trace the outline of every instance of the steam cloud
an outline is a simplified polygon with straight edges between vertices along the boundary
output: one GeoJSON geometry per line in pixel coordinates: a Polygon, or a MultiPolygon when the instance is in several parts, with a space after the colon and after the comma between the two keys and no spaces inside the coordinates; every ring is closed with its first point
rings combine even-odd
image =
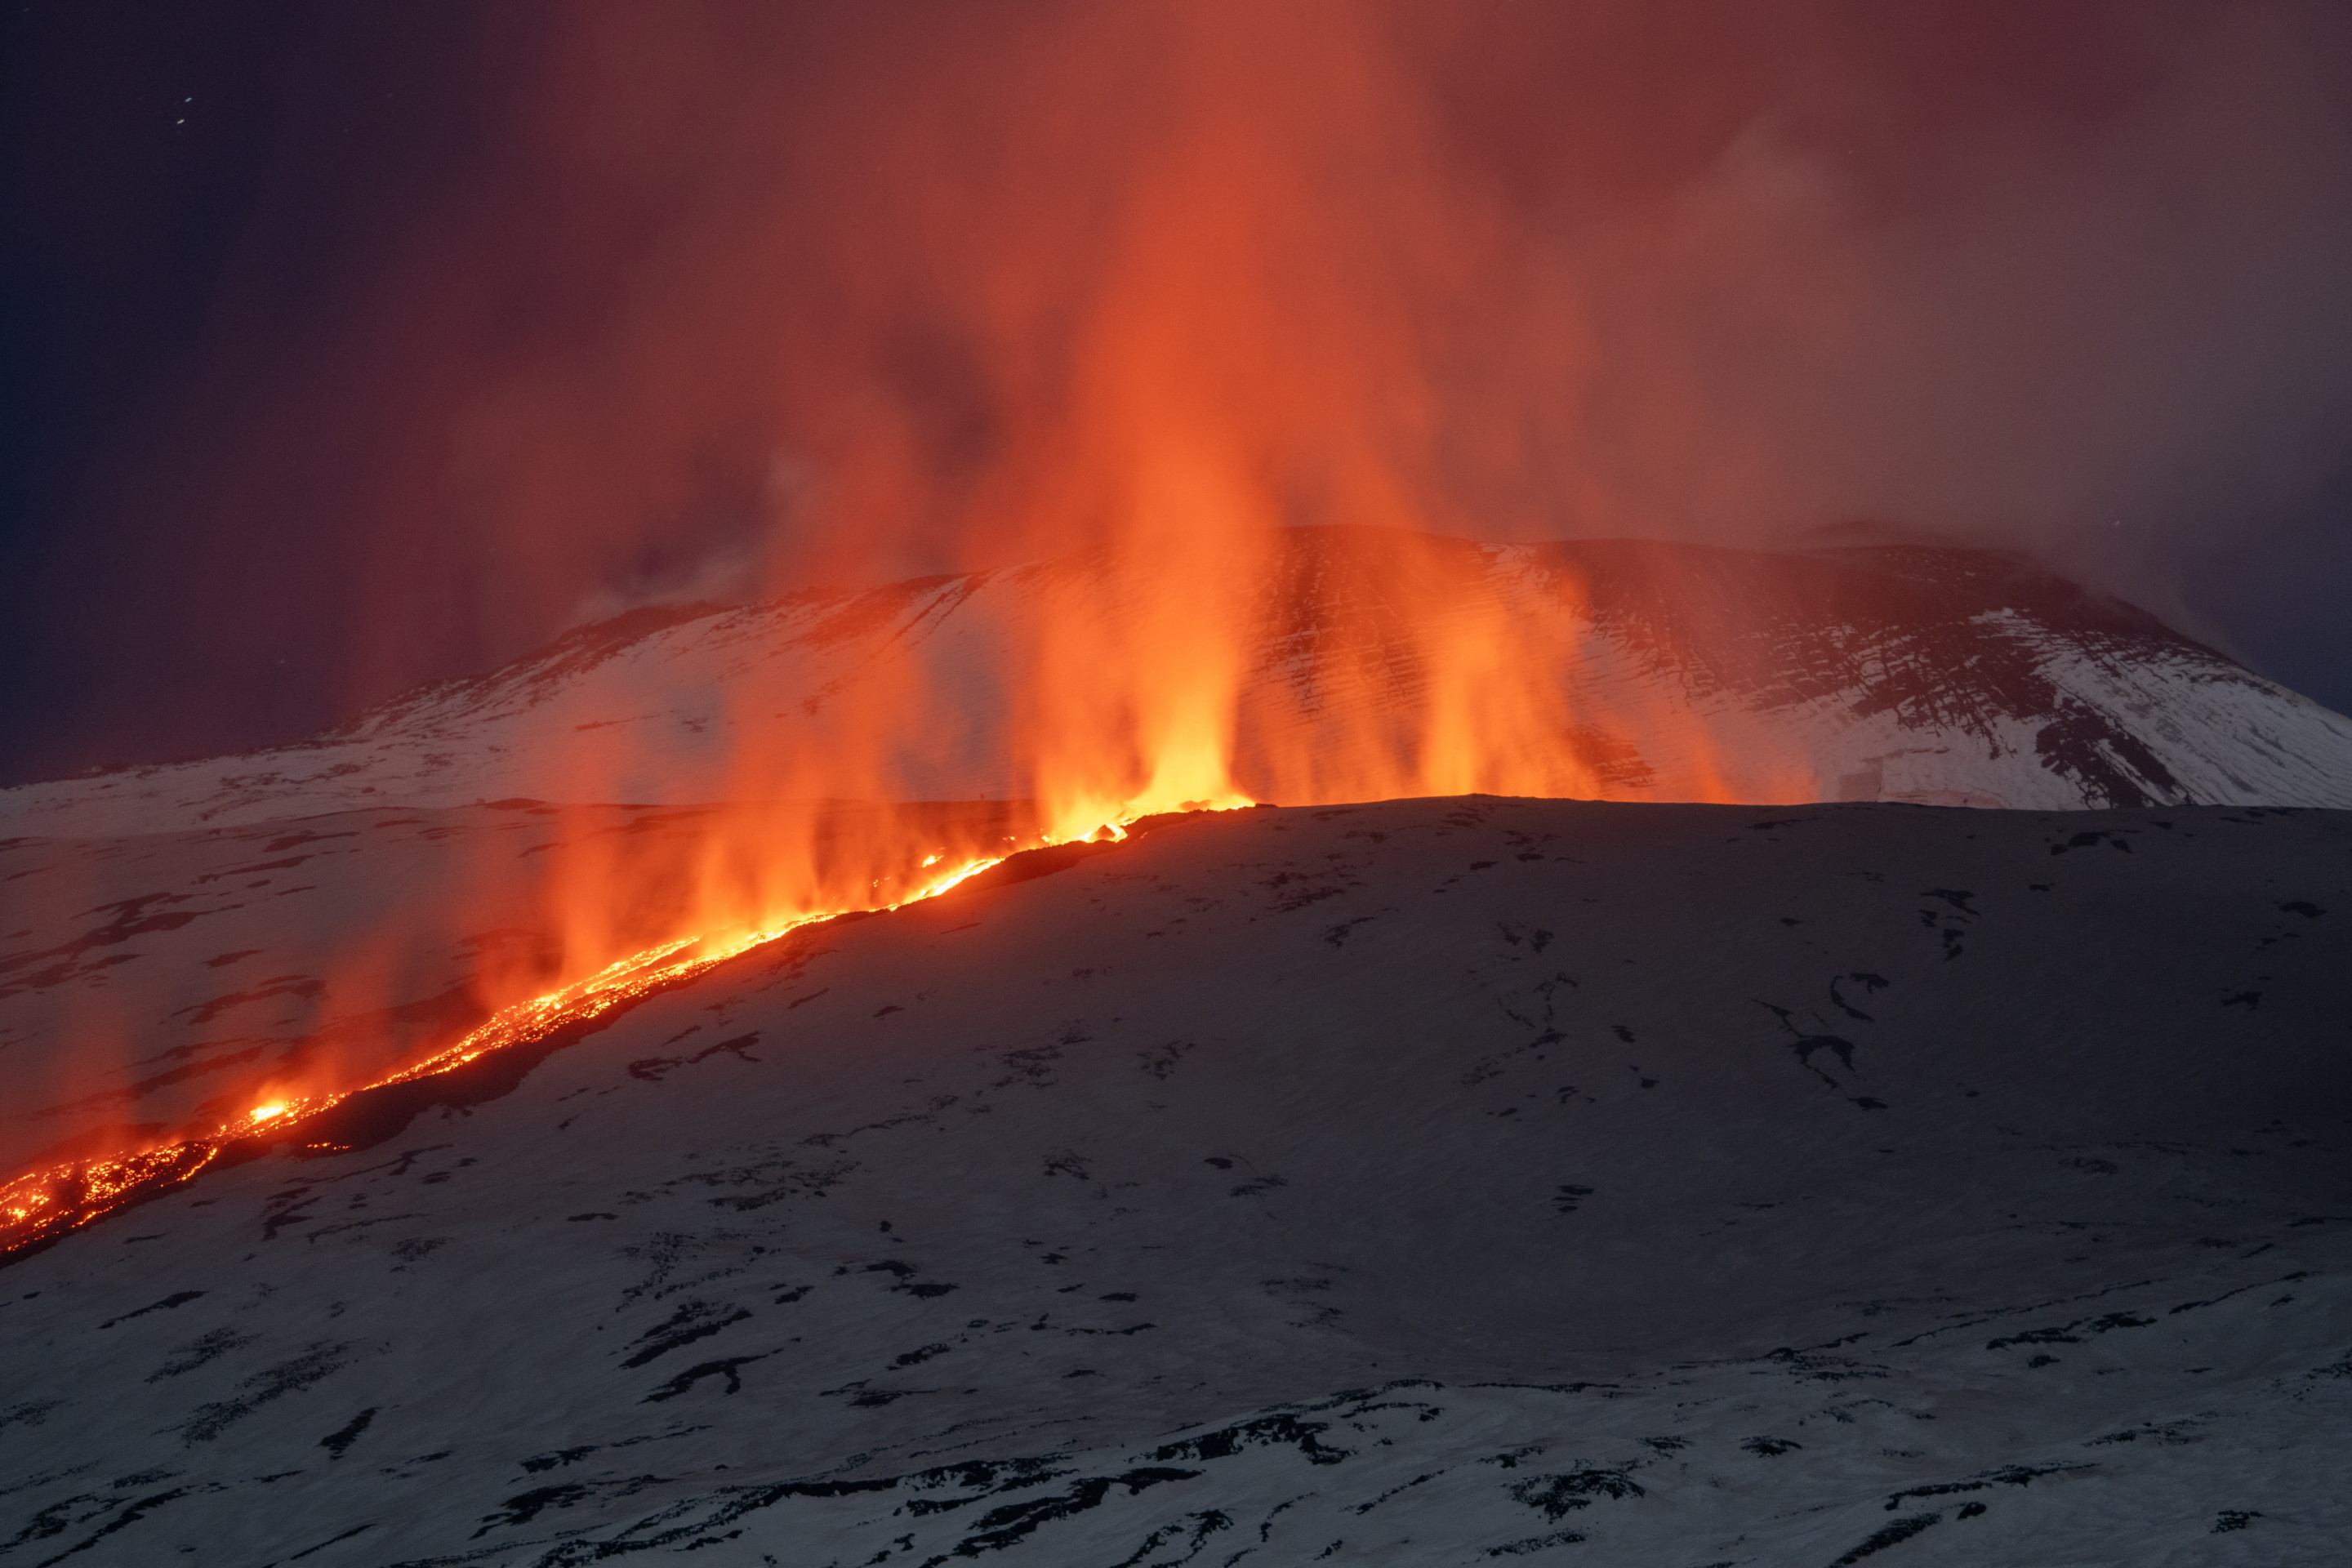
{"type": "Polygon", "coordinates": [[[289,316],[267,234],[223,293],[214,360],[103,497],[119,515],[168,516],[213,632],[286,582],[274,558],[306,534],[321,666],[340,704],[521,649],[580,615],[715,582],[745,588],[979,563],[1085,544],[1160,464],[1214,472],[1211,496],[1288,521],[1382,521],[1494,538],[1615,534],[1780,541],[1852,519],[2036,550],[2160,605],[2179,563],[2343,479],[2340,424],[2352,401],[2351,15],[2336,6],[1378,3],[788,6],[583,4],[477,11],[467,58],[447,68],[480,132],[466,158],[395,195],[376,241],[313,279],[289,316]]]}

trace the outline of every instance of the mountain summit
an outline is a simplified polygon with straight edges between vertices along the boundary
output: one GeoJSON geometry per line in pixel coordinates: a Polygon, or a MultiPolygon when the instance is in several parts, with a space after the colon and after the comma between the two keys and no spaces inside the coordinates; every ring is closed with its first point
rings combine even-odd
{"type": "MultiPolygon", "coordinates": [[[[1490,666],[1453,679],[1476,687],[1499,670],[1548,688],[1542,740],[1573,772],[1540,789],[1481,777],[1418,779],[1414,790],[1318,785],[1325,798],[1471,790],[1658,801],[1871,801],[2040,809],[2182,805],[2352,805],[2352,722],[2174,631],[2151,616],[2001,553],[1912,544],[1769,552],[1622,540],[1500,546],[1370,528],[1285,530],[1249,587],[1232,717],[1235,778],[1264,799],[1292,801],[1282,757],[1316,749],[1326,730],[1365,731],[1460,696],[1427,653],[1435,635],[1489,649],[1490,666]]],[[[741,605],[644,610],[582,628],[494,672],[417,689],[310,742],[232,758],[146,767],[0,792],[0,826],[48,837],[226,826],[384,805],[454,806],[508,797],[579,803],[690,804],[740,797],[733,770],[752,731],[771,751],[821,750],[834,714],[919,686],[943,721],[890,758],[889,783],[900,799],[1006,798],[1028,786],[1008,726],[1022,699],[1009,650],[1034,628],[1117,618],[1154,587],[1108,559],[1076,558],[741,605]]]]}

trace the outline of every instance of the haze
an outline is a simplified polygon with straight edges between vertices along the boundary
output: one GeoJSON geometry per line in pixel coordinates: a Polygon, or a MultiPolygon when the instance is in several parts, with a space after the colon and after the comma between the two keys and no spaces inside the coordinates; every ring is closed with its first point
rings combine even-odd
{"type": "Polygon", "coordinates": [[[572,5],[558,8],[30,7],[5,23],[9,384],[0,600],[0,778],[294,738],[417,681],[487,667],[585,618],[641,604],[1024,558],[1085,545],[1170,462],[1226,477],[1201,504],[1276,521],[1379,521],[1490,539],[1633,534],[1769,542],[1907,532],[2029,548],[2145,604],[2337,708],[2352,704],[2337,607],[2352,583],[2343,426],[2352,407],[2351,22],[2333,7],[1293,4],[1274,6],[572,5]]]}

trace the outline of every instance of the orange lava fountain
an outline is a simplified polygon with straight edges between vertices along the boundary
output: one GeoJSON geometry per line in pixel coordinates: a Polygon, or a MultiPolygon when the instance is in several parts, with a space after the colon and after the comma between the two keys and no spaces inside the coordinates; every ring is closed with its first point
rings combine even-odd
{"type": "MultiPolygon", "coordinates": [[[[924,656],[908,625],[948,602],[947,577],[829,598],[787,648],[754,647],[723,626],[724,689],[681,691],[636,665],[665,739],[630,719],[547,731],[533,742],[552,815],[673,796],[645,792],[682,751],[728,736],[686,849],[664,860],[625,824],[572,821],[556,854],[523,862],[485,833],[478,891],[541,947],[457,975],[480,1025],[420,1058],[404,1039],[247,1082],[165,1142],[122,1131],[142,1084],[103,1100],[119,1152],[47,1164],[0,1185],[0,1252],[38,1244],[245,1151],[298,1142],[332,1108],[586,1023],[813,922],[932,897],[1021,848],[1075,843],[1167,811],[1479,793],[1595,798],[1811,799],[1811,776],[1721,752],[1692,691],[1654,658],[1599,685],[1587,584],[1573,572],[1486,555],[1455,534],[1527,534],[1541,519],[1498,514],[1482,474],[1546,465],[1505,411],[1546,401],[1544,378],[1476,392],[1504,342],[1538,342],[1544,365],[1585,352],[1577,322],[1534,316],[1448,336],[1449,302],[1508,297],[1516,276],[1491,216],[1465,202],[1399,42],[1343,0],[1272,5],[1080,6],[1005,63],[1003,84],[1053,95],[1081,83],[1120,131],[1108,142],[1086,114],[1016,117],[1004,145],[976,138],[957,94],[921,96],[856,160],[824,155],[824,176],[898,191],[887,230],[767,231],[760,204],[730,188],[724,254],[763,274],[772,257],[856,241],[827,308],[770,331],[710,300],[726,342],[779,364],[714,375],[698,340],[653,332],[619,382],[650,401],[596,425],[598,458],[631,449],[617,433],[774,424],[823,479],[758,570],[779,597],[826,580],[875,581],[910,558],[950,568],[992,624],[924,656]],[[952,832],[906,802],[976,758],[996,819],[952,832]],[[762,412],[702,401],[779,374],[788,384],[762,412]],[[1631,731],[1671,742],[1655,776],[1614,737],[1631,731]],[[952,352],[933,364],[916,325],[944,318],[952,352]],[[1302,522],[1344,541],[1318,554],[1285,542],[1302,522]],[[972,585],[1015,579],[1022,590],[982,601],[972,585]],[[1003,418],[951,417],[966,400],[1003,418]]],[[[483,472],[493,581],[521,592],[544,555],[579,547],[574,465],[535,446],[529,395],[457,418],[464,470],[483,472]],[[501,469],[510,438],[535,460],[501,469]]],[[[485,936],[447,889],[388,914],[344,960],[390,1005],[424,994],[417,974],[485,936]]],[[[187,1057],[183,1077],[236,1064],[187,1057]]],[[[655,8],[598,11],[618,26],[655,8]]],[[[441,766],[428,738],[415,779],[441,766]]]]}

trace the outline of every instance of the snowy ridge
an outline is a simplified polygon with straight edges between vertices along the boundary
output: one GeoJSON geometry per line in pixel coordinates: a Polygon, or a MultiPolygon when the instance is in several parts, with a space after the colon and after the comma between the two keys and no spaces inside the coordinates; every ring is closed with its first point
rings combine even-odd
{"type": "Polygon", "coordinates": [[[1187,818],[1035,876],[790,940],[625,1015],[532,1068],[332,1128],[342,1152],[259,1157],[16,1263],[0,1295],[0,1564],[530,1565],[635,1560],[763,1568],[1543,1563],[1618,1565],[2336,1564],[2352,1526],[2352,1068],[2351,816],[2201,808],[2076,814],[1618,805],[1470,799],[1187,818]]]}
{"type": "MultiPolygon", "coordinates": [[[[1878,799],[2040,809],[2171,804],[2352,806],[2352,723],[2133,612],[1990,553],[1905,547],[1777,554],[1622,541],[1506,548],[1444,541],[1458,567],[1502,586],[1532,581],[1574,584],[1578,659],[1560,675],[1573,708],[1597,716],[1584,737],[1619,799],[1689,799],[1707,780],[1752,800],[1878,799]]],[[[14,833],[83,837],[239,824],[378,805],[460,806],[499,798],[679,804],[729,799],[735,724],[787,735],[898,659],[918,660],[926,687],[971,727],[898,770],[910,798],[999,798],[1025,790],[990,721],[1003,707],[982,672],[1003,667],[1006,633],[1121,590],[1066,563],[732,607],[641,613],[581,630],[497,672],[412,693],[313,742],[236,758],[163,765],[0,791],[0,825],[14,833]]],[[[1402,646],[1370,687],[1321,657],[1328,629],[1382,611],[1375,565],[1397,537],[1360,529],[1292,530],[1265,592],[1264,632],[1249,692],[1311,691],[1323,705],[1390,704],[1412,696],[1418,674],[1402,646]]]]}

